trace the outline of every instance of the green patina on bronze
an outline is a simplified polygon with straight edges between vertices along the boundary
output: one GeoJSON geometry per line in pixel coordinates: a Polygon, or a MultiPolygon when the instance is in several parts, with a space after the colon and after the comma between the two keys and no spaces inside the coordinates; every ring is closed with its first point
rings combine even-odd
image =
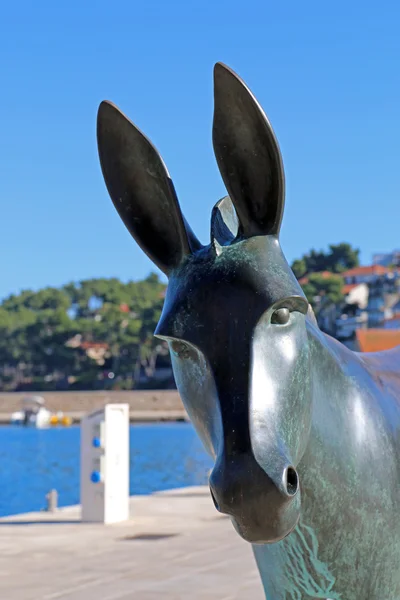
{"type": "Polygon", "coordinates": [[[202,246],[182,215],[169,174],[157,151],[136,127],[110,103],[101,104],[98,120],[98,139],[101,164],[110,196],[128,229],[146,253],[170,277],[166,298],[156,335],[169,343],[177,386],[195,429],[215,463],[210,479],[211,494],[217,509],[230,515],[234,528],[252,545],[268,600],[400,600],[400,526],[399,522],[400,422],[400,349],[373,355],[356,354],[320,331],[306,299],[281,250],[279,236],[284,206],[284,174],[278,144],[265,114],[245,84],[223,64],[215,67],[215,104],[213,140],[218,165],[229,195],[216,204],[212,214],[210,245],[202,246]]]}

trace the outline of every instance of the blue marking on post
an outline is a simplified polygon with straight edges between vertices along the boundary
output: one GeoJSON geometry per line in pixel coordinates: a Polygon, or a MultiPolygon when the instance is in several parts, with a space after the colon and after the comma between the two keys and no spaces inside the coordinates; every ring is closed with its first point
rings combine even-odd
{"type": "Polygon", "coordinates": [[[94,437],[92,441],[92,443],[93,447],[98,448],[100,448],[101,444],[101,442],[100,438],[96,437],[94,437]]]}
{"type": "Polygon", "coordinates": [[[94,483],[99,483],[101,480],[101,476],[100,472],[96,471],[93,471],[91,475],[91,481],[94,483]]]}

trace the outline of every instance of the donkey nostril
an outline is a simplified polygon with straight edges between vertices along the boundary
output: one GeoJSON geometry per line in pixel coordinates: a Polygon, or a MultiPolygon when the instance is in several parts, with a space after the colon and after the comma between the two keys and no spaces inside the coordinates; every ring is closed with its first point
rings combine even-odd
{"type": "Polygon", "coordinates": [[[296,471],[293,467],[289,467],[285,470],[284,477],[284,486],[288,495],[293,497],[297,492],[299,487],[298,476],[296,471]]]}

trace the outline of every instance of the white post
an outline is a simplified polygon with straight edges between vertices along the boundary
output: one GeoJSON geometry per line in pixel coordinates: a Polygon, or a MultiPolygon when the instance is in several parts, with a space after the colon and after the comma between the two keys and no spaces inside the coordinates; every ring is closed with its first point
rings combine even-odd
{"type": "Polygon", "coordinates": [[[81,499],[82,521],[103,523],[108,524],[124,521],[129,518],[129,404],[108,404],[102,409],[85,416],[81,424],[81,499]]]}

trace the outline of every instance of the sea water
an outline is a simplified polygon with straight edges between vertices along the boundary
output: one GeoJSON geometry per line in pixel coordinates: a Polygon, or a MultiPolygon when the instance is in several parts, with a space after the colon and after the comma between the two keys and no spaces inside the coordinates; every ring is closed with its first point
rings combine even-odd
{"type": "MultiPolygon", "coordinates": [[[[0,516],[43,510],[46,504],[45,496],[52,489],[57,489],[60,507],[79,503],[80,428],[76,427],[47,429],[43,430],[13,426],[0,427],[0,516]]],[[[155,424],[131,425],[130,430],[130,494],[147,494],[157,491],[173,488],[206,484],[207,474],[212,465],[211,460],[203,449],[190,423],[162,423],[155,424]]]]}

